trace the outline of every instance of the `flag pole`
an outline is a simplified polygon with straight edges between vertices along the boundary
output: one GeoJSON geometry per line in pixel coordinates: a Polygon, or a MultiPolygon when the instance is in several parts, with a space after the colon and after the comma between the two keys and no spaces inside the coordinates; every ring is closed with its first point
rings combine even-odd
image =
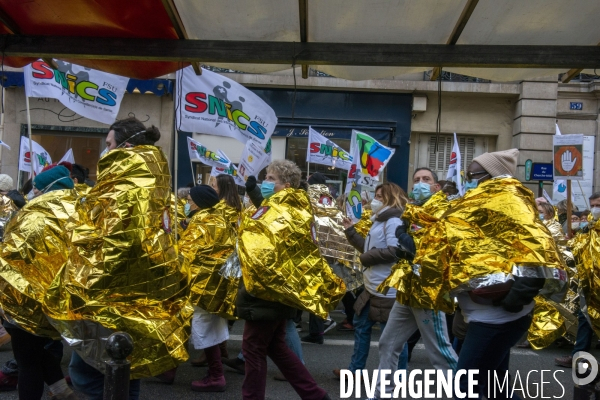
{"type": "Polygon", "coordinates": [[[310,168],[310,162],[307,162],[307,178],[306,178],[308,182],[309,175],[310,176],[309,172],[310,168]]]}
{"type": "Polygon", "coordinates": [[[190,158],[190,163],[192,175],[193,182],[194,186],[198,184],[196,178],[196,177],[192,160],[190,158]]]}
{"type": "Polygon", "coordinates": [[[32,134],[31,122],[30,109],[29,98],[26,93],[26,108],[27,120],[28,130],[29,142],[30,164],[31,169],[30,173],[30,177],[32,180],[34,176],[33,155],[32,134]]]}

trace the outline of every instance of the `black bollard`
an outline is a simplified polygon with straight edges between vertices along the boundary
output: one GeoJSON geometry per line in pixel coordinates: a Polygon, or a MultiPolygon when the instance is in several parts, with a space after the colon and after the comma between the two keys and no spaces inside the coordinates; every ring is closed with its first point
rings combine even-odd
{"type": "Polygon", "coordinates": [[[106,361],[106,369],[104,385],[104,393],[103,400],[128,400],[129,396],[130,362],[126,359],[133,352],[133,342],[132,338],[128,333],[122,332],[115,332],[108,337],[105,349],[111,360],[106,361]]]}
{"type": "Polygon", "coordinates": [[[575,384],[573,394],[573,400],[600,400],[600,394],[596,388],[594,384],[582,385],[582,386],[575,384]]]}

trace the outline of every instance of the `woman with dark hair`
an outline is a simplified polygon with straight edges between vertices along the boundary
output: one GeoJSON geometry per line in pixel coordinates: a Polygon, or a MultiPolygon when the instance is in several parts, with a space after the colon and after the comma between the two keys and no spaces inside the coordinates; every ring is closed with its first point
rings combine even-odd
{"type": "Polygon", "coordinates": [[[78,219],[69,226],[74,240],[68,242],[70,249],[67,260],[44,299],[45,314],[64,337],[73,339],[74,346],[69,371],[74,386],[90,400],[102,400],[104,393],[104,374],[99,369],[106,339],[114,330],[130,333],[134,344],[131,356],[131,380],[129,386],[129,400],[139,399],[140,378],[150,377],[172,369],[188,358],[187,352],[179,345],[189,339],[185,327],[194,312],[186,295],[189,275],[179,262],[176,246],[176,238],[170,224],[174,218],[171,203],[171,178],[166,156],[155,144],[161,137],[159,130],[153,126],[147,128],[134,117],[113,123],[106,139],[107,152],[98,162],[98,183],[74,206],[78,219]],[[79,343],[92,346],[95,351],[84,350],[79,343]],[[73,287],[77,288],[76,302],[71,291],[73,287]],[[83,324],[90,329],[78,328],[83,324]]]}
{"type": "Polygon", "coordinates": [[[211,186],[217,193],[219,197],[219,200],[223,200],[228,206],[233,208],[239,212],[243,211],[242,210],[242,204],[239,195],[237,191],[237,186],[232,176],[224,174],[219,174],[215,179],[211,180],[211,186]]]}
{"type": "Polygon", "coordinates": [[[106,141],[106,146],[108,150],[112,150],[116,148],[127,147],[132,147],[142,145],[154,145],[161,137],[159,129],[154,126],[147,128],[140,121],[133,117],[117,121],[110,126],[106,141]]]}

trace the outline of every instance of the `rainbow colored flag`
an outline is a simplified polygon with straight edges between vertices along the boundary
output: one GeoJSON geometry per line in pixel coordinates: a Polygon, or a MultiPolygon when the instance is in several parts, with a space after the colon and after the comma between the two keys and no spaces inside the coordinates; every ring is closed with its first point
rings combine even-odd
{"type": "Polygon", "coordinates": [[[357,168],[360,167],[357,171],[361,176],[368,176],[375,180],[379,180],[378,176],[383,170],[395,152],[395,149],[384,146],[372,137],[362,132],[353,129],[351,143],[350,154],[354,154],[355,149],[356,147],[359,157],[357,168]]]}

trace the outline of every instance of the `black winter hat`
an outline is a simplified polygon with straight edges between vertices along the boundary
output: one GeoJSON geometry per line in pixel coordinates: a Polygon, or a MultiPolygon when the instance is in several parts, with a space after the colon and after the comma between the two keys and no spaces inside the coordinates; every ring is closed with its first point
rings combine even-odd
{"type": "Polygon", "coordinates": [[[219,202],[219,198],[217,193],[211,186],[207,185],[197,185],[190,189],[190,196],[195,204],[201,209],[210,208],[214,206],[219,202]]]}
{"type": "Polygon", "coordinates": [[[324,185],[326,184],[327,178],[325,175],[319,172],[314,172],[308,179],[309,186],[310,185],[320,184],[324,185]]]}

